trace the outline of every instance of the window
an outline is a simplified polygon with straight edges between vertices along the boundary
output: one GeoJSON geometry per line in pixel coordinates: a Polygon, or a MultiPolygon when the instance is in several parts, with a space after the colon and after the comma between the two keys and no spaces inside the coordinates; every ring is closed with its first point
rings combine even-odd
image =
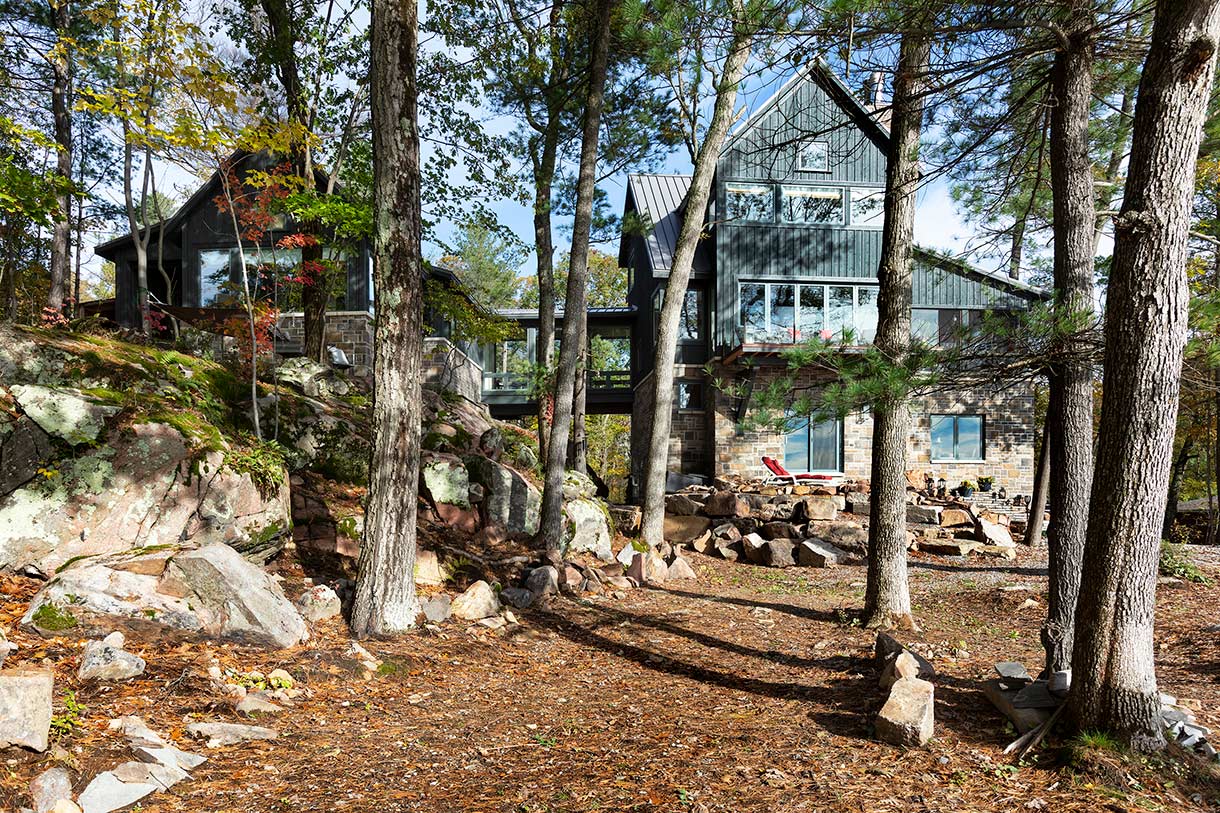
{"type": "Polygon", "coordinates": [[[199,307],[216,306],[232,296],[232,292],[225,287],[231,282],[235,249],[202,249],[198,252],[200,275],[200,288],[199,307]]]}
{"type": "Polygon", "coordinates": [[[675,382],[675,391],[674,402],[676,410],[701,410],[703,406],[703,388],[701,383],[696,381],[680,381],[675,382]]]}
{"type": "Polygon", "coordinates": [[[935,309],[912,309],[911,316],[911,329],[912,337],[928,345],[933,346],[939,344],[939,311],[935,309]]]}
{"type": "Polygon", "coordinates": [[[782,214],[784,222],[829,225],[842,225],[844,221],[844,189],[836,187],[812,186],[785,186],[782,190],[782,214]]]}
{"type": "Polygon", "coordinates": [[[931,457],[933,461],[979,461],[985,458],[985,434],[984,417],[980,415],[935,415],[931,415],[931,457]]]}
{"type": "Polygon", "coordinates": [[[851,225],[858,227],[881,228],[884,220],[884,189],[852,188],[850,192],[851,206],[851,225]]]}
{"type": "Polygon", "coordinates": [[[678,341],[683,342],[699,342],[701,338],[702,306],[702,290],[688,289],[685,293],[683,306],[680,312],[678,330],[678,341]]]}
{"type": "Polygon", "coordinates": [[[772,187],[765,185],[726,184],[726,201],[727,219],[731,221],[758,222],[770,223],[774,221],[774,200],[772,187]]]}
{"type": "Polygon", "coordinates": [[[797,473],[812,472],[839,473],[843,471],[843,421],[837,418],[818,421],[804,415],[789,420],[790,432],[785,436],[784,467],[791,472],[797,473]]]}
{"type": "Polygon", "coordinates": [[[740,287],[742,337],[743,343],[795,343],[815,338],[842,339],[845,331],[851,330],[854,345],[871,343],[875,337],[878,316],[877,307],[878,288],[873,286],[772,283],[743,283],[740,287]]]}
{"type": "Polygon", "coordinates": [[[803,144],[800,150],[798,164],[798,170],[808,172],[829,172],[829,144],[825,141],[808,141],[803,144]]]}

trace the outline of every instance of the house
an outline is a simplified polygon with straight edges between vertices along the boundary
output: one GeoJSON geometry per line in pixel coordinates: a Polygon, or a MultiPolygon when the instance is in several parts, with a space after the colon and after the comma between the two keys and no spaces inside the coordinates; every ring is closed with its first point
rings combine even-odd
{"type": "MultiPolygon", "coordinates": [[[[151,225],[148,250],[148,283],[150,300],[168,313],[193,321],[221,315],[233,308],[235,290],[241,285],[241,272],[233,219],[216,202],[224,194],[220,175],[217,171],[165,220],[151,225]]],[[[373,298],[371,248],[368,241],[362,241],[352,250],[324,249],[324,256],[346,264],[347,275],[326,316],[326,344],[341,348],[353,364],[371,364],[373,298]]],[[[115,264],[115,294],[112,317],[120,326],[133,327],[139,322],[135,241],[129,233],[98,245],[94,252],[115,264]]],[[[273,217],[258,242],[244,241],[248,264],[276,265],[285,272],[301,262],[300,248],[277,248],[280,239],[299,230],[290,217],[273,217]]],[[[251,171],[272,171],[281,161],[264,152],[234,154],[229,163],[242,184],[251,171]]],[[[280,327],[290,341],[300,344],[304,331],[303,314],[290,306],[281,310],[280,327]]],[[[264,299],[273,295],[269,289],[255,292],[264,299]]],[[[319,189],[324,188],[325,178],[319,173],[319,189]]]]}
{"type": "MultiPolygon", "coordinates": [[[[872,422],[866,411],[827,422],[794,415],[787,433],[742,431],[740,418],[748,406],[710,385],[708,369],[717,380],[744,381],[756,392],[784,371],[783,349],[811,335],[840,338],[848,328],[859,344],[870,342],[876,329],[887,130],[824,65],[814,63],[799,71],[730,135],[719,156],[713,190],[682,313],[675,371],[675,411],[669,445],[670,470],[699,475],[765,475],[762,456],[774,457],[792,472],[826,473],[866,479],[870,474],[872,422]]],[[[915,405],[908,452],[911,468],[946,479],[949,486],[990,475],[1012,495],[1031,492],[1034,466],[1034,401],[1028,384],[930,395],[915,405]]],[[[676,243],[689,175],[629,175],[624,214],[652,225],[644,234],[623,234],[618,262],[630,271],[629,303],[636,309],[632,422],[633,479],[640,483],[650,437],[655,327],[676,243]]],[[[993,275],[923,250],[917,253],[913,284],[912,330],[931,340],[978,322],[985,312],[1023,310],[1046,295],[1007,276],[993,275]]],[[[799,384],[815,388],[832,383],[822,374],[809,372],[799,384]]]]}

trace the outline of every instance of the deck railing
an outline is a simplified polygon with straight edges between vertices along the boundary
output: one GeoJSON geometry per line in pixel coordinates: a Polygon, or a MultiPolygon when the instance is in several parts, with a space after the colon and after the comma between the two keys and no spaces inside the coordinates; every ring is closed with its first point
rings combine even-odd
{"type": "MultiPolygon", "coordinates": [[[[485,394],[527,394],[531,387],[530,377],[526,374],[510,372],[488,372],[483,373],[482,387],[485,394]]],[[[599,370],[587,372],[586,385],[589,391],[629,390],[631,386],[631,372],[627,370],[615,370],[603,371],[599,370]]]]}

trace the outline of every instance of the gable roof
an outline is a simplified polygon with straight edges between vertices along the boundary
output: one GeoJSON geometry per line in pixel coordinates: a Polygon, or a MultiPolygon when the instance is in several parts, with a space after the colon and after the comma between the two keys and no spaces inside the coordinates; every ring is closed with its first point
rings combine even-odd
{"type": "Polygon", "coordinates": [[[733,147],[738,140],[773,111],[785,100],[796,91],[802,82],[809,80],[821,87],[855,122],[868,137],[881,149],[886,149],[889,141],[889,131],[873,111],[857,98],[846,85],[825,63],[820,57],[816,57],[798,70],[769,98],[734,129],[727,137],[721,151],[722,156],[733,147]]]}
{"type": "MultiPolygon", "coordinates": [[[[650,228],[642,237],[652,272],[661,276],[669,273],[681,225],[682,210],[692,176],[672,174],[628,174],[628,203],[634,203],[635,210],[650,228]]],[[[709,272],[711,268],[706,241],[701,240],[696,252],[692,272],[696,274],[709,272]]],[[[624,234],[623,241],[624,249],[631,236],[624,234]]]]}

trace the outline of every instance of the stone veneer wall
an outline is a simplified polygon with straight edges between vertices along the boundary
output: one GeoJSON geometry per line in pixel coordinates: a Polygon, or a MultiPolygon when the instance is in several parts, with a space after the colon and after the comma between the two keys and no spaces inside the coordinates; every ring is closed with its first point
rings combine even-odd
{"type": "MultiPolygon", "coordinates": [[[[374,335],[372,314],[364,311],[335,311],[326,313],[325,345],[339,347],[353,365],[364,366],[371,366],[373,362],[373,343],[374,335]]],[[[301,312],[282,313],[279,319],[279,328],[294,341],[304,342],[304,318],[301,312]]]]}
{"type": "Polygon", "coordinates": [[[475,403],[481,403],[483,370],[476,362],[471,359],[460,349],[447,339],[439,337],[430,337],[425,339],[422,365],[423,385],[431,389],[452,391],[475,403]]]}
{"type": "MultiPolygon", "coordinates": [[[[668,454],[668,470],[691,474],[710,475],[712,467],[711,446],[712,414],[710,408],[713,395],[702,368],[694,365],[677,365],[675,369],[675,379],[702,382],[704,405],[700,409],[675,411],[672,417],[668,454]]],[[[631,473],[637,483],[642,483],[650,443],[654,398],[654,379],[651,373],[636,386],[631,421],[631,473]]]]}
{"type": "MultiPolygon", "coordinates": [[[[1034,427],[1034,401],[1031,386],[1024,384],[995,392],[979,390],[931,395],[917,401],[912,408],[912,429],[908,449],[908,470],[944,478],[951,488],[968,479],[976,482],[980,476],[989,475],[1012,496],[1031,493],[1034,467],[1033,435],[1034,427]],[[963,463],[930,460],[930,423],[932,414],[964,414],[969,413],[985,415],[985,461],[963,463]]],[[[760,477],[768,474],[760,459],[765,455],[783,461],[784,439],[781,434],[770,432],[742,432],[738,430],[731,400],[722,391],[708,393],[714,427],[714,473],[760,477]]],[[[869,479],[871,466],[872,418],[865,412],[848,415],[844,420],[844,476],[854,479],[869,479]]],[[[757,368],[754,389],[760,390],[781,373],[777,368],[757,368]]],[[[811,373],[797,385],[813,385],[826,378],[811,373]]],[[[731,371],[723,374],[731,380],[731,371]]]]}

